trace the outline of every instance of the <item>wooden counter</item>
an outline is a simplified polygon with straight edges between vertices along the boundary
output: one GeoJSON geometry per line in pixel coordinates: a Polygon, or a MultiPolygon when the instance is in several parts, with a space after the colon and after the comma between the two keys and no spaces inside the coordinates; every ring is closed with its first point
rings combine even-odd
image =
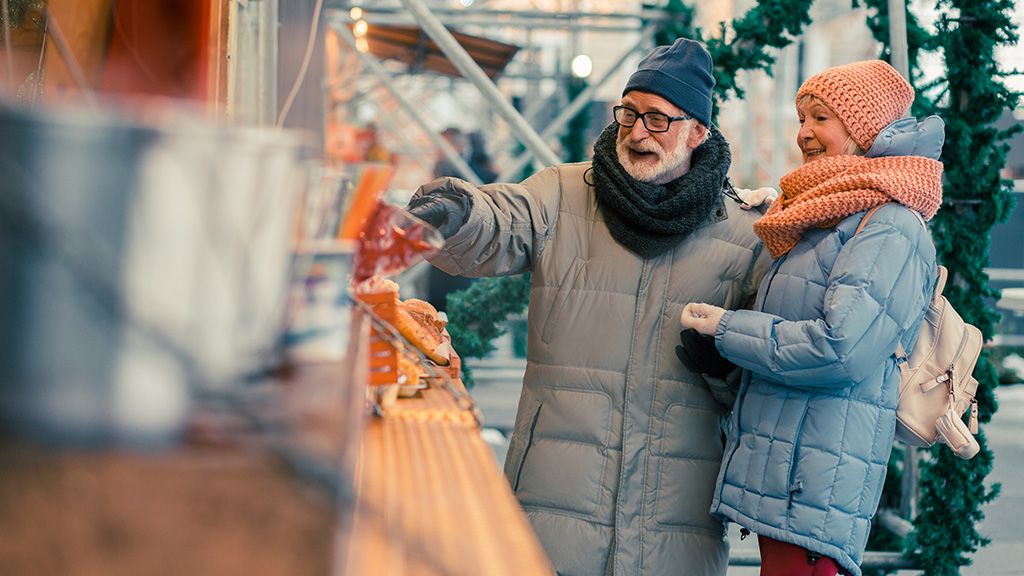
{"type": "Polygon", "coordinates": [[[415,398],[402,398],[382,416],[373,418],[364,432],[356,465],[356,504],[347,546],[347,561],[343,574],[402,576],[406,575],[532,575],[554,574],[551,566],[500,469],[489,446],[483,440],[473,411],[458,404],[454,395],[445,389],[430,387],[415,398]]]}
{"type": "Polygon", "coordinates": [[[239,406],[210,414],[196,413],[182,443],[157,452],[57,450],[0,437],[0,574],[139,575],[213,574],[375,576],[541,575],[554,573],[483,437],[471,401],[459,381],[421,391],[417,397],[400,399],[382,416],[367,416],[364,405],[366,320],[356,313],[349,355],[344,362],[301,366],[240,396],[246,409],[262,424],[257,429],[237,415],[239,406]],[[322,490],[340,478],[345,486],[354,477],[354,489],[322,490]]]}

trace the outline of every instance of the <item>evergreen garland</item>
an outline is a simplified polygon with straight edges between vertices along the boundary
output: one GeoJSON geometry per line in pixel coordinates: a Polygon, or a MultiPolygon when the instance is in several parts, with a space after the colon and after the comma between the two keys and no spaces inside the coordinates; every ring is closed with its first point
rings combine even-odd
{"type": "MultiPolygon", "coordinates": [[[[662,10],[668,16],[654,36],[655,45],[672,44],[679,36],[703,41],[712,56],[716,81],[713,118],[717,117],[719,101],[732,97],[743,98],[743,92],[735,83],[736,73],[745,69],[760,69],[770,73],[775,59],[767,49],[785,47],[809,20],[809,9],[813,0],[762,0],[743,16],[734,20],[731,27],[736,33],[727,41],[727,29],[723,23],[719,30],[719,36],[704,41],[701,31],[693,27],[694,9],[680,0],[669,0],[662,10]]],[[[449,331],[452,335],[454,348],[465,358],[482,357],[492,350],[490,340],[505,331],[497,326],[511,314],[521,313],[528,306],[529,290],[529,277],[510,276],[480,281],[464,291],[451,294],[449,331]],[[502,302],[488,302],[495,295],[500,295],[502,302]]],[[[652,10],[656,6],[644,6],[652,10]]]]}
{"type": "MultiPolygon", "coordinates": [[[[985,302],[998,294],[990,288],[984,269],[988,264],[991,228],[1008,217],[1013,205],[1011,181],[999,177],[1009,147],[1005,140],[1019,129],[1000,131],[993,126],[1005,109],[1015,109],[1019,95],[1007,89],[998,79],[1006,75],[995,64],[994,52],[997,45],[1017,42],[1016,28],[1008,16],[1014,6],[1010,0],[943,0],[938,5],[945,10],[933,35],[925,31],[909,13],[907,17],[909,59],[913,70],[920,50],[943,50],[947,71],[946,80],[921,88],[913,109],[916,116],[937,113],[946,121],[946,140],[941,159],[945,165],[944,204],[931,227],[940,261],[950,270],[950,280],[944,293],[965,320],[979,327],[987,340],[993,336],[998,315],[985,302]]],[[[959,574],[959,567],[969,564],[969,556],[989,541],[975,529],[984,516],[981,507],[998,495],[999,485],[986,489],[983,481],[992,469],[993,455],[982,432],[978,438],[983,450],[974,459],[963,462],[941,445],[931,448],[919,476],[920,512],[914,520],[914,531],[904,544],[904,553],[916,559],[926,574],[942,576],[959,574]]],[[[973,375],[979,380],[978,398],[982,422],[988,422],[997,408],[993,392],[999,381],[987,350],[983,352],[973,375]]],[[[888,41],[888,14],[885,0],[867,0],[867,5],[876,11],[867,21],[877,40],[888,41]]]]}
{"type": "MultiPolygon", "coordinates": [[[[948,82],[939,111],[946,121],[946,141],[941,158],[945,166],[944,205],[935,219],[932,229],[940,261],[951,271],[946,296],[966,321],[979,327],[987,340],[993,337],[997,316],[985,300],[998,294],[990,288],[984,268],[988,265],[991,228],[1008,218],[1012,207],[1012,182],[1000,177],[1008,148],[1005,140],[1013,131],[999,131],[993,126],[1005,109],[1015,109],[1019,97],[998,80],[1002,75],[995,62],[995,46],[1017,42],[1016,29],[1009,16],[1014,6],[1010,0],[943,0],[939,5],[947,9],[937,25],[938,46],[944,51],[948,82]]],[[[984,516],[980,508],[998,495],[998,487],[986,488],[983,481],[992,469],[992,455],[983,432],[978,436],[983,451],[971,461],[961,461],[943,447],[931,448],[931,460],[923,463],[920,476],[921,507],[908,548],[928,574],[940,576],[959,574],[959,567],[969,564],[968,556],[989,541],[977,532],[976,525],[984,516]]],[[[997,408],[993,391],[999,380],[985,351],[974,374],[979,381],[978,398],[982,423],[988,422],[997,408]]]]}
{"type": "MultiPolygon", "coordinates": [[[[447,307],[449,314],[448,328],[454,349],[464,358],[482,358],[495,349],[491,341],[506,331],[500,325],[508,316],[522,313],[529,302],[530,273],[513,276],[481,279],[465,289],[453,293],[448,296],[447,307]]],[[[470,388],[473,383],[471,370],[464,363],[463,368],[463,381],[470,388]]]]}
{"type": "Polygon", "coordinates": [[[0,25],[5,25],[9,28],[13,29],[22,25],[26,17],[41,31],[43,28],[43,20],[41,15],[42,11],[45,6],[45,0],[8,0],[8,14],[10,18],[10,22],[5,22],[4,14],[0,13],[0,25]]]}

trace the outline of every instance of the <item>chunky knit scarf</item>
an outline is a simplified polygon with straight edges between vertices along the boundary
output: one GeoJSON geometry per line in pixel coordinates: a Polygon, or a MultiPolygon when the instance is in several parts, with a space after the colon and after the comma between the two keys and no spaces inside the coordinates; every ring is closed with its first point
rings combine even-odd
{"type": "Polygon", "coordinates": [[[927,221],[933,217],[941,204],[942,196],[941,176],[943,167],[937,160],[916,156],[902,156],[871,158],[849,155],[825,157],[808,163],[786,174],[780,181],[782,195],[754,226],[755,231],[769,249],[774,258],[779,258],[797,244],[808,229],[833,227],[845,217],[891,201],[895,201],[919,212],[927,221]]]}
{"type": "Polygon", "coordinates": [[[617,125],[613,123],[602,132],[594,146],[593,169],[594,187],[599,207],[611,234],[618,243],[644,258],[652,258],[671,250],[697,229],[712,221],[712,216],[722,204],[722,191],[731,159],[731,154],[725,139],[716,128],[712,128],[708,140],[694,151],[689,172],[667,184],[657,185],[638,181],[629,175],[619,162],[616,152],[617,125]]]}

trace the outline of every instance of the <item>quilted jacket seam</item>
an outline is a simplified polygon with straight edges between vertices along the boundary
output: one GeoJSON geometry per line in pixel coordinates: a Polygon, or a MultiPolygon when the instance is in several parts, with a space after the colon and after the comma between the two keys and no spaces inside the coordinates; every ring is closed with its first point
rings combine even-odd
{"type": "MultiPolygon", "coordinates": [[[[644,525],[647,511],[648,477],[651,456],[650,443],[654,429],[654,417],[658,394],[659,357],[656,353],[652,373],[654,381],[650,404],[647,413],[648,420],[647,441],[648,449],[645,451],[641,486],[642,491],[640,507],[640,527],[639,531],[640,549],[638,556],[638,571],[642,572],[644,563],[645,537],[646,530],[644,525]]],[[[663,325],[665,309],[667,303],[665,298],[659,298],[661,304],[654,327],[655,341],[653,345],[653,350],[660,350],[661,336],[661,329],[663,325]]],[[[672,257],[668,263],[664,283],[660,291],[661,295],[667,294],[667,287],[668,281],[671,277],[675,259],[675,249],[671,253],[672,257]]],[[[656,503],[660,493],[660,473],[653,497],[656,503]]],[[[657,525],[656,509],[651,511],[653,520],[657,525]]]]}
{"type": "MultiPolygon", "coordinates": [[[[829,485],[831,487],[825,513],[825,519],[821,527],[828,526],[829,519],[832,514],[835,507],[836,485],[836,481],[838,477],[838,473],[842,460],[841,456],[836,462],[833,472],[833,479],[829,485]]],[[[843,420],[842,440],[840,447],[840,454],[844,454],[847,441],[850,418],[851,405],[848,401],[845,405],[846,408],[843,420]]],[[[847,539],[847,544],[852,538],[853,529],[851,525],[851,532],[847,539]]],[[[870,475],[870,462],[867,467],[870,475]]],[[[821,540],[827,539],[822,536],[821,540]]],[[[861,489],[862,495],[864,490],[861,489]]]]}
{"type": "MultiPolygon", "coordinates": [[[[558,183],[558,196],[555,202],[556,209],[553,217],[540,239],[540,243],[531,259],[531,269],[536,263],[541,261],[550,240],[553,236],[558,224],[561,212],[561,208],[564,196],[564,188],[562,178],[562,172],[560,168],[556,168],[557,175],[556,179],[558,183]]],[[[533,229],[532,225],[527,228],[533,229]]]]}
{"type": "Polygon", "coordinates": [[[570,517],[584,522],[609,528],[614,528],[614,524],[605,524],[596,520],[594,515],[589,515],[568,510],[561,508],[547,507],[542,505],[532,504],[520,504],[523,510],[528,512],[532,511],[561,516],[570,517]]]}

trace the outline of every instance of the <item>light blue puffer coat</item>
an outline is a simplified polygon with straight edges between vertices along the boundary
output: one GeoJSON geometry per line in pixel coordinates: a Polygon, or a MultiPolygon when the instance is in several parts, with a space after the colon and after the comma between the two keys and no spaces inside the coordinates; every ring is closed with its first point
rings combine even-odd
{"type": "Polygon", "coordinates": [[[907,208],[891,203],[878,210],[859,234],[853,235],[865,213],[851,215],[833,229],[810,230],[796,247],[777,261],[762,283],[754,309],[727,312],[718,326],[716,344],[725,357],[751,371],[745,376],[730,423],[729,438],[711,510],[757,534],[792,543],[835,559],[846,570],[856,576],[880,496],[894,436],[900,374],[894,353],[898,343],[911,350],[935,281],[935,250],[928,232],[907,208]]]}
{"type": "MultiPolygon", "coordinates": [[[[891,203],[879,209],[856,236],[863,212],[845,218],[833,229],[811,229],[794,248],[775,263],[761,284],[753,310],[728,311],[718,325],[715,343],[725,357],[747,369],[729,425],[729,438],[716,486],[711,512],[761,535],[795,544],[835,559],[850,575],[861,576],[859,565],[881,493],[894,437],[900,376],[894,351],[899,343],[911,350],[936,280],[935,249],[930,235],[910,209],[891,203]]],[[[942,120],[932,117],[921,123],[904,121],[896,123],[876,138],[882,151],[870,150],[868,156],[921,154],[937,159],[942,143],[942,120]]]]}

